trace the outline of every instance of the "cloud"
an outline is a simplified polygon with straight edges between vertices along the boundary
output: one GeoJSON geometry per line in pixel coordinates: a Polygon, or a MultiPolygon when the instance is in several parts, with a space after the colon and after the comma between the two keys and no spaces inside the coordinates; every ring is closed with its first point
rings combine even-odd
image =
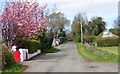
{"type": "MultiPolygon", "coordinates": [[[[105,20],[110,24],[111,24],[111,21],[115,19],[116,19],[116,18],[118,15],[118,4],[119,0],[36,0],[38,2],[41,4],[44,3],[44,4],[47,3],[48,5],[48,7],[51,11],[54,4],[57,4],[58,7],[57,10],[64,13],[66,17],[70,19],[71,20],[73,20],[74,17],[77,13],[86,12],[87,15],[89,19],[94,16],[102,16],[104,19],[105,20]]],[[[13,1],[15,0],[11,0],[9,1],[13,1]]],[[[3,1],[5,0],[1,0],[3,1]]],[[[34,2],[35,0],[33,0],[34,2]]]]}
{"type": "MultiPolygon", "coordinates": [[[[118,16],[118,0],[74,0],[72,3],[71,1],[65,4],[57,4],[59,5],[58,10],[64,13],[68,18],[73,19],[71,17],[75,18],[73,17],[78,13],[82,12],[86,12],[87,15],[89,19],[92,17],[96,16],[100,16],[104,18],[106,20],[113,18],[111,19],[115,18],[114,19],[118,16]]],[[[108,20],[107,22],[109,22],[108,20]]]]}
{"type": "Polygon", "coordinates": [[[65,3],[61,1],[63,1],[63,0],[60,1],[62,2],[58,1],[60,2],[56,4],[58,4],[58,11],[59,11],[63,12],[66,16],[68,18],[71,20],[73,20],[74,16],[78,13],[85,12],[90,20],[92,18],[90,17],[99,16],[103,17],[103,18],[107,23],[107,25],[108,23],[107,28],[110,28],[113,22],[116,18],[118,15],[118,0],[68,0],[70,1],[66,0],[65,1],[66,1],[65,3]]]}
{"type": "Polygon", "coordinates": [[[83,2],[77,2],[79,3],[75,2],[72,2],[74,3],[63,4],[59,5],[59,8],[58,9],[63,12],[67,15],[70,15],[68,16],[72,15],[72,16],[77,13],[81,12],[85,12],[89,14],[90,15],[95,15],[93,16],[100,15],[104,15],[104,16],[109,14],[109,15],[113,14],[112,15],[118,14],[117,13],[118,6],[117,8],[118,5],[117,2],[107,2],[103,3],[103,2],[98,3],[100,2],[96,2],[90,3],[92,2],[85,2],[87,3],[83,2]]]}

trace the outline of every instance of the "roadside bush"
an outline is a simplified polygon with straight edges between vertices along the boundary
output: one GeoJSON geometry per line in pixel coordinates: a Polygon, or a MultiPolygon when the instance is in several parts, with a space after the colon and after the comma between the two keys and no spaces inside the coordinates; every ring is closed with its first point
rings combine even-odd
{"type": "Polygon", "coordinates": [[[37,51],[39,48],[40,50],[40,45],[41,45],[39,41],[32,39],[27,39],[19,38],[21,39],[17,39],[15,45],[16,43],[16,47],[17,45],[19,50],[19,48],[24,48],[29,50],[29,53],[33,53],[37,51]]]}
{"type": "Polygon", "coordinates": [[[38,39],[38,40],[40,43],[40,45],[39,46],[42,51],[43,51],[48,48],[51,48],[53,39],[52,36],[48,35],[44,35],[44,36],[38,39]]]}
{"type": "Polygon", "coordinates": [[[28,40],[29,45],[28,49],[31,51],[28,53],[33,53],[36,52],[39,48],[40,50],[40,42],[36,40],[31,39],[33,40],[28,40]]]}
{"type": "Polygon", "coordinates": [[[59,37],[60,41],[60,45],[61,44],[67,41],[67,38],[65,37],[59,37]]]}
{"type": "Polygon", "coordinates": [[[45,38],[45,42],[44,42],[46,46],[46,48],[51,48],[52,46],[53,39],[51,35],[46,35],[45,38]]]}
{"type": "Polygon", "coordinates": [[[2,46],[2,63],[4,67],[7,67],[11,65],[16,63],[14,59],[13,55],[9,49],[8,47],[4,46],[2,46]]]}
{"type": "Polygon", "coordinates": [[[81,36],[79,34],[75,34],[75,38],[74,36],[75,40],[75,42],[81,42],[81,36]]]}
{"type": "Polygon", "coordinates": [[[84,42],[92,43],[96,41],[96,38],[94,36],[90,36],[88,37],[83,39],[84,42]]]}
{"type": "Polygon", "coordinates": [[[60,39],[60,44],[61,44],[67,41],[67,39],[66,32],[61,30],[60,29],[60,33],[58,35],[58,39],[60,39]]]}
{"type": "Polygon", "coordinates": [[[98,38],[97,41],[97,45],[101,47],[105,47],[118,46],[119,44],[119,38],[115,37],[110,37],[106,38],[98,38]]]}
{"type": "Polygon", "coordinates": [[[53,36],[54,36],[52,32],[52,31],[47,32],[45,29],[43,32],[40,32],[33,37],[33,38],[38,40],[40,44],[39,45],[39,49],[41,49],[42,53],[45,49],[50,48],[51,48],[53,40],[53,36]]]}
{"type": "Polygon", "coordinates": [[[0,39],[0,43],[2,43],[2,39],[0,39]]]}

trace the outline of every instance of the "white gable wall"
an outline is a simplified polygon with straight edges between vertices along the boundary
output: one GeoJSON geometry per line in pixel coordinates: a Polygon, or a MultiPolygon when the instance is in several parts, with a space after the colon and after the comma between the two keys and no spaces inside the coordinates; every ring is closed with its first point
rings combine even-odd
{"type": "Polygon", "coordinates": [[[102,38],[113,37],[118,37],[118,36],[114,34],[107,30],[106,29],[103,33],[102,38]]]}

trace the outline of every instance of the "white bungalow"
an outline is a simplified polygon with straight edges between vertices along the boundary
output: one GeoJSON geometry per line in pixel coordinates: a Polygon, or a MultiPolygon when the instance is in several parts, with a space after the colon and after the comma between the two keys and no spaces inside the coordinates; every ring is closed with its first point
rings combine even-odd
{"type": "Polygon", "coordinates": [[[103,33],[102,38],[113,37],[118,37],[118,36],[114,34],[107,30],[103,31],[103,33]]]}

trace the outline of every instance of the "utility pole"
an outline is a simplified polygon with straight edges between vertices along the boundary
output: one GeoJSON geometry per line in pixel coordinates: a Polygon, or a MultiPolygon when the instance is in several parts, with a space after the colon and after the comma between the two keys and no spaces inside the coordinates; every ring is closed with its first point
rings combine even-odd
{"type": "Polygon", "coordinates": [[[80,25],[81,23],[81,47],[83,44],[83,35],[82,24],[82,19],[81,19],[80,23],[81,21],[80,25]]]}

